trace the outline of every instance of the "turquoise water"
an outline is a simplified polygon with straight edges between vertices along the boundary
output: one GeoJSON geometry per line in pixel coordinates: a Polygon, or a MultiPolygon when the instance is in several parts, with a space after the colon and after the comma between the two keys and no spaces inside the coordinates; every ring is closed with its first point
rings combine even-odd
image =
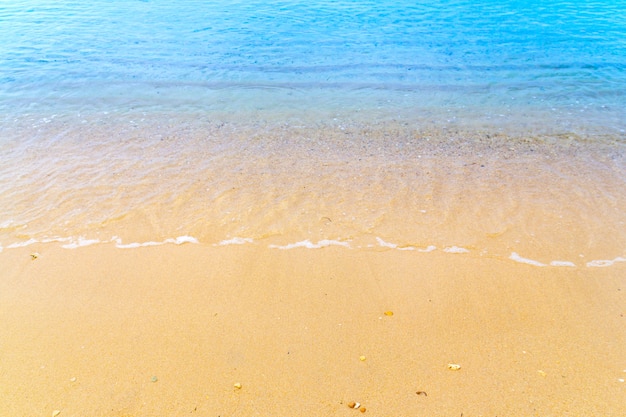
{"type": "Polygon", "coordinates": [[[388,1],[101,1],[70,2],[19,0],[0,3],[0,250],[49,241],[71,247],[105,242],[123,247],[164,243],[248,243],[280,248],[343,246],[354,248],[400,249],[498,257],[534,265],[606,265],[626,259],[626,0],[578,1],[494,1],[434,0],[418,2],[388,1]]]}
{"type": "Polygon", "coordinates": [[[16,0],[0,3],[0,110],[4,115],[85,111],[194,111],[224,113],[261,112],[261,117],[301,117],[303,113],[325,116],[336,114],[365,113],[364,118],[410,118],[421,121],[473,123],[479,120],[490,126],[522,126],[561,132],[594,132],[623,134],[626,128],[626,0],[579,1],[494,1],[432,0],[419,2],[383,1],[111,1],[68,2],[16,0]]]}

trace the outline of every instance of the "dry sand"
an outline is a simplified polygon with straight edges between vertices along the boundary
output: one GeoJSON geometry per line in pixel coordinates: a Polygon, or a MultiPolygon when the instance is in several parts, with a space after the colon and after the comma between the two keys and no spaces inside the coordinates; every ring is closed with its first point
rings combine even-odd
{"type": "Polygon", "coordinates": [[[125,249],[103,244],[70,250],[49,243],[0,252],[0,416],[81,416],[354,416],[362,414],[346,405],[352,401],[361,403],[367,416],[626,416],[626,262],[603,268],[539,267],[471,254],[423,253],[396,250],[328,248],[280,250],[256,244],[217,246],[187,244],[125,249]],[[449,363],[462,365],[459,371],[448,370],[449,363]]]}

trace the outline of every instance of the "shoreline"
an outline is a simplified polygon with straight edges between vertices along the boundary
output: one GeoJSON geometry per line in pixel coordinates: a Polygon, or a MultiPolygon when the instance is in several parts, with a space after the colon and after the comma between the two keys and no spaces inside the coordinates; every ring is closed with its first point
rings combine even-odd
{"type": "Polygon", "coordinates": [[[0,4],[0,319],[0,417],[142,417],[165,416],[236,417],[266,416],[545,417],[626,417],[626,37],[625,2],[561,2],[537,6],[520,2],[241,2],[42,2],[23,0],[0,4]]]}
{"type": "Polygon", "coordinates": [[[0,176],[10,180],[0,194],[6,217],[0,223],[0,320],[6,329],[0,342],[0,409],[11,415],[80,415],[130,417],[193,414],[208,416],[293,415],[355,415],[348,403],[359,402],[368,415],[463,416],[484,415],[623,415],[626,343],[624,327],[626,239],[624,137],[597,139],[574,136],[514,137],[482,131],[469,134],[459,130],[419,131],[399,122],[362,125],[333,121],[330,125],[302,127],[251,123],[245,127],[201,120],[186,125],[179,120],[119,120],[113,115],[83,126],[52,120],[22,131],[13,126],[14,140],[2,144],[11,164],[0,169],[0,176]]]}
{"type": "MultiPolygon", "coordinates": [[[[455,245],[442,247],[431,245],[421,247],[410,245],[401,246],[384,240],[378,237],[370,241],[375,242],[362,246],[355,246],[352,241],[345,241],[324,239],[316,242],[307,239],[283,245],[257,241],[251,238],[245,238],[237,237],[210,244],[200,242],[192,236],[180,236],[175,238],[167,238],[162,241],[130,242],[125,243],[118,237],[102,241],[96,239],[74,238],[53,238],[40,241],[33,239],[24,242],[11,244],[5,247],[0,246],[0,252],[33,247],[49,248],[53,246],[59,247],[65,250],[80,250],[85,247],[96,246],[104,246],[113,247],[120,250],[129,250],[149,247],[172,246],[178,246],[187,244],[211,247],[238,246],[251,245],[261,250],[279,251],[302,250],[318,250],[330,247],[337,247],[352,251],[377,252],[382,252],[390,250],[416,253],[417,256],[435,252],[456,256],[460,255],[475,258],[487,258],[502,261],[509,260],[518,263],[538,267],[569,268],[603,268],[626,262],[626,255],[622,255],[616,252],[612,258],[592,259],[579,259],[575,262],[568,260],[557,259],[545,261],[527,258],[516,252],[511,252],[508,256],[504,253],[489,253],[484,250],[478,252],[475,248],[469,249],[455,245]]],[[[30,252],[33,260],[39,258],[40,252],[30,252]]]]}
{"type": "Polygon", "coordinates": [[[618,136],[599,140],[571,135],[555,137],[512,137],[500,134],[451,130],[421,131],[401,123],[346,124],[340,120],[324,126],[256,125],[238,126],[200,119],[186,124],[179,120],[118,120],[113,125],[103,120],[80,126],[57,121],[15,133],[20,138],[3,144],[9,163],[0,169],[0,177],[8,179],[0,191],[0,205],[7,209],[0,223],[0,246],[6,248],[31,242],[58,240],[64,245],[121,240],[121,244],[142,244],[187,236],[207,245],[238,238],[284,247],[304,242],[336,241],[356,247],[382,246],[377,239],[399,248],[458,247],[499,257],[518,256],[546,264],[556,260],[578,264],[624,256],[626,222],[625,142],[618,136]]]}
{"type": "Polygon", "coordinates": [[[46,245],[1,252],[0,315],[6,330],[0,348],[3,356],[0,407],[11,415],[31,414],[48,415],[59,409],[63,415],[146,416],[161,413],[212,415],[278,414],[283,415],[353,415],[347,404],[354,400],[367,408],[366,415],[403,414],[437,416],[522,414],[527,415],[621,415],[626,409],[622,403],[626,338],[624,330],[624,263],[610,268],[541,268],[489,258],[454,256],[435,252],[426,257],[395,250],[372,252],[331,247],[315,250],[277,250],[251,245],[210,246],[186,244],[124,250],[103,244],[72,250],[46,245]],[[450,371],[447,364],[461,364],[459,371],[450,371]],[[31,258],[34,249],[41,255],[31,258]]]}

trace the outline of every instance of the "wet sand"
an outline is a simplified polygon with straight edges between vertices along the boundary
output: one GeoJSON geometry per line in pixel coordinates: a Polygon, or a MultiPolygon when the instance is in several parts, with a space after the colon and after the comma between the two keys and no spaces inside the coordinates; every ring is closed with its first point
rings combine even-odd
{"type": "Polygon", "coordinates": [[[538,262],[566,261],[578,265],[625,255],[626,241],[626,157],[624,136],[583,137],[572,134],[551,136],[507,135],[491,130],[430,129],[398,121],[361,123],[347,120],[308,121],[299,125],[265,122],[223,123],[198,116],[165,114],[136,119],[130,116],[85,117],[85,123],[63,119],[34,122],[30,119],[2,132],[9,136],[0,148],[9,163],[0,166],[0,178],[9,179],[0,184],[0,248],[34,242],[84,239],[105,242],[120,238],[123,244],[164,240],[186,235],[208,245],[235,238],[246,238],[284,246],[307,239],[349,241],[354,248],[380,244],[377,238],[394,245],[417,248],[458,246],[506,259],[514,252],[538,262]]]}
{"type": "Polygon", "coordinates": [[[255,244],[220,246],[190,244],[121,249],[109,243],[67,250],[55,244],[39,244],[0,252],[0,319],[3,329],[0,341],[0,410],[2,415],[77,416],[139,416],[172,415],[226,416],[277,415],[305,416],[318,415],[353,416],[362,414],[347,405],[359,401],[366,415],[459,416],[523,415],[528,416],[621,416],[625,414],[626,342],[626,262],[603,268],[538,267],[475,254],[423,253],[386,248],[373,250],[338,247],[281,250],[255,244]],[[448,370],[448,363],[461,365],[460,370],[448,370]]]}
{"type": "Polygon", "coordinates": [[[198,119],[119,118],[115,115],[82,123],[61,120],[13,126],[1,148],[10,163],[0,167],[0,202],[3,212],[0,234],[0,416],[152,416],[156,415],[255,416],[361,415],[347,404],[358,402],[370,416],[625,416],[626,338],[625,170],[623,137],[511,136],[492,131],[418,130],[398,122],[352,124],[334,119],[326,125],[252,124],[245,126],[198,119]]]}

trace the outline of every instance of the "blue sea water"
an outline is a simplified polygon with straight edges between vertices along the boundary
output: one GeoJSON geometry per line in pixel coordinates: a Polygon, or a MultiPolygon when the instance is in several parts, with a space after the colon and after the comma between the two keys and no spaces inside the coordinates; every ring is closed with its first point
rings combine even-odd
{"type": "Polygon", "coordinates": [[[232,1],[110,0],[103,1],[0,0],[0,250],[38,242],[61,242],[72,247],[103,241],[133,248],[136,242],[255,242],[267,239],[280,248],[338,245],[426,250],[447,248],[453,253],[487,254],[537,265],[565,265],[626,258],[626,151],[626,0],[428,0],[416,2],[383,0],[232,1]]]}
{"type": "Polygon", "coordinates": [[[624,134],[626,123],[626,0],[560,0],[536,1],[507,0],[347,1],[310,0],[182,1],[152,0],[74,1],[18,0],[0,2],[0,110],[3,115],[84,111],[196,111],[235,114],[251,111],[266,117],[363,113],[365,119],[396,117],[445,123],[453,120],[470,124],[480,120],[488,125],[548,127],[556,132],[595,132],[624,134]]]}

